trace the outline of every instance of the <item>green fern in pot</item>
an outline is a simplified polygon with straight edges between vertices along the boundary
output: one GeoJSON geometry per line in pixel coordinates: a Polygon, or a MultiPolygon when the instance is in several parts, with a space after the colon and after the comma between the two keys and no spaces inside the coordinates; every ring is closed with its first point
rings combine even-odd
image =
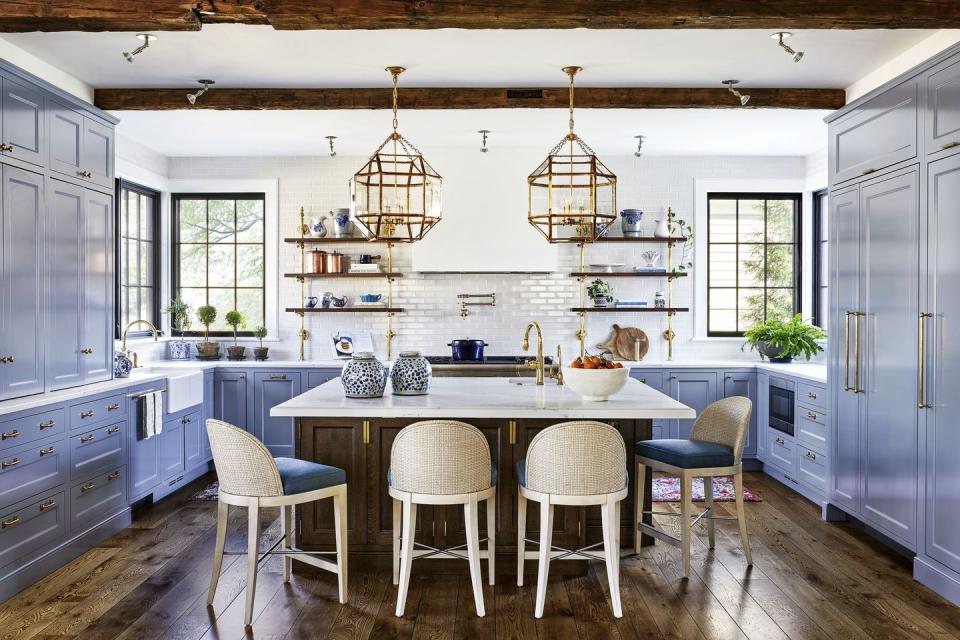
{"type": "Polygon", "coordinates": [[[800,313],[789,320],[769,319],[752,327],[743,334],[746,339],[742,349],[749,344],[751,350],[757,350],[762,359],[769,358],[770,362],[787,363],[802,355],[807,360],[823,351],[823,347],[817,341],[826,339],[827,335],[822,329],[803,320],[800,313]]]}

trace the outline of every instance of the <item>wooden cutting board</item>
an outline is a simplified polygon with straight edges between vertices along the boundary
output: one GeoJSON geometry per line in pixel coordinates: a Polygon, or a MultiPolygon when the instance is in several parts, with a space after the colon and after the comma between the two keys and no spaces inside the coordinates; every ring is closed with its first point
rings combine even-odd
{"type": "Polygon", "coordinates": [[[598,348],[609,350],[614,357],[621,360],[642,360],[649,350],[649,341],[645,332],[639,328],[631,327],[622,327],[613,323],[610,336],[605,342],[597,345],[598,348]],[[637,351],[637,344],[639,340],[639,355],[637,351]]]}

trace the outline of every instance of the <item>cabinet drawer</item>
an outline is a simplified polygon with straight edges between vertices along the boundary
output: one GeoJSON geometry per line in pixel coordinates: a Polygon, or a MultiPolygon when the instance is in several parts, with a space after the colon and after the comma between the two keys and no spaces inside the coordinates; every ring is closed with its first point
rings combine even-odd
{"type": "Polygon", "coordinates": [[[97,473],[117,468],[124,463],[125,423],[117,423],[104,426],[82,434],[71,436],[70,441],[70,479],[77,480],[87,478],[97,473]]]}
{"type": "Polygon", "coordinates": [[[69,408],[70,429],[75,430],[107,420],[114,420],[126,415],[126,399],[124,395],[117,395],[72,406],[69,408]]]}
{"type": "Polygon", "coordinates": [[[798,480],[825,494],[827,490],[827,472],[826,457],[822,454],[798,445],[798,472],[797,474],[798,480]]]}
{"type": "Polygon", "coordinates": [[[828,403],[827,390],[823,387],[799,381],[796,386],[796,396],[797,402],[824,411],[828,410],[828,403]]]}
{"type": "Polygon", "coordinates": [[[97,524],[121,511],[127,506],[126,491],[125,467],[120,467],[108,472],[100,474],[87,481],[74,485],[70,492],[71,507],[70,512],[70,533],[77,533],[97,524]]]}
{"type": "Polygon", "coordinates": [[[663,391],[663,374],[661,371],[649,370],[644,370],[640,369],[631,373],[631,377],[632,377],[658,391],[663,391]]]}
{"type": "Polygon", "coordinates": [[[827,449],[827,445],[829,418],[823,411],[815,408],[798,404],[796,418],[796,439],[797,443],[825,455],[827,449]]]}
{"type": "Polygon", "coordinates": [[[18,446],[28,442],[64,433],[65,427],[65,410],[61,408],[4,422],[0,426],[0,450],[18,446]]]}
{"type": "Polygon", "coordinates": [[[5,451],[0,457],[0,505],[9,505],[49,490],[67,481],[67,452],[63,438],[41,441],[5,451]]]}
{"type": "Polygon", "coordinates": [[[917,154],[918,81],[914,78],[868,101],[853,113],[831,125],[830,136],[831,182],[836,183],[874,173],[892,165],[914,158],[917,154]]]}
{"type": "Polygon", "coordinates": [[[40,498],[28,500],[0,513],[0,567],[6,566],[33,552],[55,543],[65,537],[66,531],[65,509],[66,505],[64,491],[49,493],[40,498]]]}
{"type": "Polygon", "coordinates": [[[767,461],[788,475],[795,477],[795,444],[793,439],[780,431],[768,427],[767,432],[767,461]]]}

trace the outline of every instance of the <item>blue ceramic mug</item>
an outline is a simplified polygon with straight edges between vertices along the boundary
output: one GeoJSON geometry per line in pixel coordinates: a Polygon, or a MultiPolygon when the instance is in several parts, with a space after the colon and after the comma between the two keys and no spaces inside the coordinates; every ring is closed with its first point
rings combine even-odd
{"type": "Polygon", "coordinates": [[[318,302],[318,298],[315,296],[309,296],[304,298],[304,308],[313,308],[317,306],[318,302]]]}
{"type": "Polygon", "coordinates": [[[366,303],[375,303],[380,302],[382,298],[382,294],[368,294],[370,293],[361,295],[361,302],[366,303]]]}

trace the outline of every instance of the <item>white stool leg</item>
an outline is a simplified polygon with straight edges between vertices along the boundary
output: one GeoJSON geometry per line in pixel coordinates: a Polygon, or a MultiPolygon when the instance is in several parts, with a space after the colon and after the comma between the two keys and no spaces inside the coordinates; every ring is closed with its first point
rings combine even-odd
{"type": "Polygon", "coordinates": [[[709,549],[715,549],[715,523],[712,517],[714,515],[713,480],[712,476],[702,477],[704,489],[705,510],[708,512],[708,518],[706,521],[708,535],[709,549]]]}
{"type": "Polygon", "coordinates": [[[743,485],[742,472],[734,473],[734,481],[736,497],[735,501],[741,540],[748,566],[752,566],[752,556],[749,544],[743,499],[743,485]]]}
{"type": "Polygon", "coordinates": [[[259,526],[259,505],[256,498],[252,498],[248,508],[248,548],[247,552],[248,560],[244,621],[246,626],[251,626],[255,595],[259,554],[258,550],[259,526]]]}
{"type": "Polygon", "coordinates": [[[546,496],[540,507],[540,531],[537,590],[535,608],[535,618],[542,618],[545,601],[545,595],[547,584],[552,547],[552,538],[554,507],[546,496]]]}
{"type": "Polygon", "coordinates": [[[517,586],[523,586],[524,580],[525,542],[526,529],[527,499],[520,493],[518,488],[518,509],[517,532],[517,586]]]}
{"type": "Polygon", "coordinates": [[[396,617],[402,617],[404,613],[406,597],[408,592],[413,554],[413,547],[417,507],[408,494],[402,502],[402,530],[400,574],[396,612],[396,617]]]}
{"type": "Polygon", "coordinates": [[[496,531],[496,494],[486,500],[487,520],[487,534],[488,542],[487,546],[488,562],[488,581],[491,586],[495,585],[495,553],[496,531]]]}
{"type": "Polygon", "coordinates": [[[622,617],[622,612],[619,588],[618,568],[619,564],[619,549],[617,545],[618,536],[615,529],[618,525],[616,512],[617,502],[609,502],[601,506],[603,542],[606,568],[612,605],[614,616],[618,618],[622,617]]]}
{"type": "Polygon", "coordinates": [[[474,494],[464,506],[464,514],[467,544],[468,559],[477,615],[481,617],[485,617],[485,611],[483,598],[481,570],[479,556],[479,536],[478,503],[474,494]]]}
{"type": "Polygon", "coordinates": [[[218,502],[217,526],[214,559],[210,586],[208,592],[207,604],[212,605],[216,593],[223,560],[229,505],[221,501],[218,502]]]}
{"type": "Polygon", "coordinates": [[[346,605],[348,598],[348,551],[347,528],[347,488],[344,484],[341,489],[333,496],[335,523],[335,538],[337,554],[339,602],[346,605]]]}
{"type": "Polygon", "coordinates": [[[636,470],[636,495],[634,533],[635,538],[634,553],[639,554],[641,550],[641,536],[640,525],[643,521],[643,508],[645,497],[645,485],[646,465],[638,462],[636,470]]]}
{"type": "Polygon", "coordinates": [[[392,520],[393,524],[392,532],[393,546],[392,560],[393,570],[393,584],[398,586],[400,574],[400,561],[402,528],[402,503],[396,499],[392,499],[393,512],[393,516],[392,520]]]}
{"type": "Polygon", "coordinates": [[[692,477],[688,471],[682,471],[681,476],[681,544],[683,564],[683,578],[689,578],[690,566],[691,542],[692,489],[692,477]]]}
{"type": "MultiPolygon", "coordinates": [[[[282,546],[282,551],[289,551],[292,547],[291,543],[292,533],[292,506],[281,505],[281,510],[282,546]]],[[[283,582],[287,583],[290,581],[292,558],[288,555],[282,556],[283,572],[283,582]]]]}
{"type": "Polygon", "coordinates": [[[619,559],[620,561],[621,537],[621,503],[617,500],[614,507],[614,517],[613,528],[615,535],[615,549],[617,561],[615,565],[618,583],[619,585],[620,567],[619,559]]]}

